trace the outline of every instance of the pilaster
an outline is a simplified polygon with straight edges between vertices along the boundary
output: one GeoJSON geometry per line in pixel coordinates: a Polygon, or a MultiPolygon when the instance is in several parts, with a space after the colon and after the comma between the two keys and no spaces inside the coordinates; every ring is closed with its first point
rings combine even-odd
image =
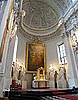
{"type": "Polygon", "coordinates": [[[69,87],[77,86],[76,87],[78,86],[78,81],[76,80],[78,80],[77,67],[74,54],[71,43],[70,30],[69,32],[65,34],[64,41],[66,48],[67,59],[68,63],[67,62],[68,68],[68,72],[67,70],[68,74],[68,79],[69,87]]]}

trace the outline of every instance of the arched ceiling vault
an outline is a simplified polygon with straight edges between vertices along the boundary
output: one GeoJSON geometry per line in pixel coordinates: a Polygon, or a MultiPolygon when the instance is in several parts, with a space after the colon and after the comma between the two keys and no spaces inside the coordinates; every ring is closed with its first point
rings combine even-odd
{"type": "Polygon", "coordinates": [[[26,33],[34,35],[41,35],[39,36],[43,35],[46,35],[50,33],[52,33],[52,31],[57,29],[57,26],[60,19],[61,21],[61,19],[64,15],[66,11],[70,8],[72,4],[72,0],[23,0],[22,4],[22,8],[25,12],[25,15],[21,23],[23,24],[21,25],[22,27],[26,32],[26,33]]]}

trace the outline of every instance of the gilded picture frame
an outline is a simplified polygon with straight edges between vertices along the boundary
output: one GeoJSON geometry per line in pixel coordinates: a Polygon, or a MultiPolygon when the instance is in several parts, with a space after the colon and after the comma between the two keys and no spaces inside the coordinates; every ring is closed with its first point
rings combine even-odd
{"type": "Polygon", "coordinates": [[[43,67],[45,71],[46,69],[46,51],[45,44],[37,42],[27,42],[26,45],[26,72],[31,73],[37,73],[37,69],[41,67],[43,67]]]}

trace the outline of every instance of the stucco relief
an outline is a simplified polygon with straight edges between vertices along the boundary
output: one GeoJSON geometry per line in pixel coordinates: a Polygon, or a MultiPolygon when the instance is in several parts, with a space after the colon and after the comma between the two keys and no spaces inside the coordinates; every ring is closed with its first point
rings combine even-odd
{"type": "Polygon", "coordinates": [[[54,0],[54,1],[60,9],[61,10],[63,15],[65,14],[65,13],[70,7],[72,3],[72,1],[70,0],[54,0]]]}
{"type": "Polygon", "coordinates": [[[26,14],[26,15],[23,22],[24,22],[24,24],[28,26],[33,28],[37,28],[40,29],[49,27],[53,25],[58,21],[59,15],[57,14],[55,9],[53,8],[48,4],[44,2],[35,0],[28,0],[24,3],[26,4],[23,4],[23,9],[25,10],[26,14]]]}

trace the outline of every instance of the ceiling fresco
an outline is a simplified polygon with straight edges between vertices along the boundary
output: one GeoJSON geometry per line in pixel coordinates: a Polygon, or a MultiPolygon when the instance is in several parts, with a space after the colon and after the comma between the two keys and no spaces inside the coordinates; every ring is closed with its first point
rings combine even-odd
{"type": "Polygon", "coordinates": [[[40,36],[52,33],[52,31],[57,29],[57,26],[59,22],[64,16],[65,14],[71,6],[72,4],[72,0],[22,0],[22,10],[26,11],[25,12],[25,16],[24,16],[22,21],[22,25],[21,25],[24,30],[25,32],[26,30],[26,33],[34,35],[40,35],[40,36]]]}

